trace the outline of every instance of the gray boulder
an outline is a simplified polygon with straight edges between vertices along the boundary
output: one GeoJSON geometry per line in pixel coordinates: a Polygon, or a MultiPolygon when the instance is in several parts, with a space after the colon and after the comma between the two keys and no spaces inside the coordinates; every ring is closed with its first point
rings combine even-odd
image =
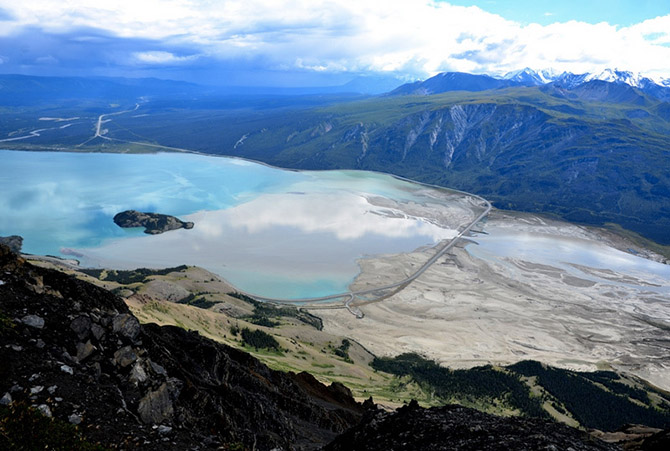
{"type": "Polygon", "coordinates": [[[113,320],[113,331],[131,340],[134,340],[140,332],[140,324],[138,320],[131,314],[124,313],[115,316],[113,320]]]}
{"type": "Polygon", "coordinates": [[[43,328],[45,323],[44,319],[36,315],[25,315],[21,320],[22,323],[26,325],[34,328],[41,329],[43,328]]]}
{"type": "Polygon", "coordinates": [[[16,235],[13,235],[5,237],[0,237],[0,244],[6,245],[13,253],[20,254],[23,242],[23,237],[16,235]]]}
{"type": "Polygon", "coordinates": [[[155,424],[171,418],[174,413],[174,409],[171,401],[168,387],[166,383],[163,383],[157,390],[148,392],[139,402],[138,413],[143,422],[150,424],[155,424]]]}

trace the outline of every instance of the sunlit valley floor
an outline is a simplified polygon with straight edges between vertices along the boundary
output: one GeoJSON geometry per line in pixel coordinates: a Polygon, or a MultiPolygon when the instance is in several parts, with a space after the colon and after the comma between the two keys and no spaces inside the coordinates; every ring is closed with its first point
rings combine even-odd
{"type": "MultiPolygon", "coordinates": [[[[353,337],[377,354],[396,354],[402,352],[418,352],[453,368],[487,364],[509,364],[526,358],[573,370],[620,369],[635,374],[666,390],[670,390],[670,361],[667,354],[667,332],[670,325],[669,266],[654,264],[660,273],[638,273],[618,264],[616,260],[626,254],[614,251],[610,245],[632,251],[630,243],[614,235],[532,215],[495,212],[483,229],[491,234],[471,238],[472,242],[453,251],[403,291],[382,302],[362,306],[366,316],[360,320],[336,312],[320,311],[326,331],[353,337]],[[512,255],[491,252],[484,242],[497,236],[510,240],[515,249],[512,255]],[[597,249],[600,260],[582,264],[575,249],[597,249]],[[524,253],[524,241],[531,252],[524,253]]],[[[362,261],[362,273],[354,284],[356,289],[381,283],[387,277],[394,278],[397,272],[408,272],[411,266],[424,258],[420,253],[362,261]]]]}

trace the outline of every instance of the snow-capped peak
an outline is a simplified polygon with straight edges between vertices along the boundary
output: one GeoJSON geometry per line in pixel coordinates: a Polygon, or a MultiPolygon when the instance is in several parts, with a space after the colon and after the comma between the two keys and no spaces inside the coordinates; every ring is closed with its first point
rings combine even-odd
{"type": "MultiPolygon", "coordinates": [[[[604,69],[599,72],[575,74],[570,72],[560,72],[550,69],[535,70],[527,67],[523,69],[509,72],[503,75],[495,74],[490,76],[499,80],[505,80],[509,83],[503,83],[502,86],[539,86],[552,84],[559,89],[574,89],[586,83],[594,81],[600,81],[633,87],[650,96],[666,102],[670,102],[670,78],[663,78],[660,74],[648,75],[642,75],[641,73],[616,69],[604,69]]],[[[442,73],[443,78],[451,73],[442,73]]],[[[471,89],[466,86],[465,90],[471,89]]]]}
{"type": "Polygon", "coordinates": [[[599,80],[615,83],[623,83],[635,87],[640,87],[643,83],[651,81],[649,78],[643,76],[639,73],[635,73],[630,71],[623,71],[616,69],[605,69],[599,73],[588,74],[584,81],[599,80]]]}
{"type": "Polygon", "coordinates": [[[664,78],[658,77],[654,79],[653,79],[658,85],[670,88],[670,78],[664,78]]]}
{"type": "Polygon", "coordinates": [[[539,85],[553,82],[557,75],[553,69],[545,69],[537,71],[527,67],[520,70],[509,72],[502,76],[503,79],[514,81],[539,85]]]}
{"type": "Polygon", "coordinates": [[[578,74],[567,72],[560,73],[552,69],[534,70],[530,68],[525,68],[520,70],[509,72],[499,78],[512,81],[524,85],[533,85],[537,86],[552,83],[557,83],[566,88],[570,89],[590,81],[599,80],[613,83],[624,84],[641,89],[656,89],[659,87],[663,89],[670,88],[670,79],[666,79],[659,77],[650,77],[637,72],[627,71],[607,68],[599,72],[578,74]]]}
{"type": "Polygon", "coordinates": [[[595,80],[599,80],[614,83],[621,83],[640,88],[653,83],[665,87],[670,87],[670,79],[665,79],[658,77],[652,77],[636,72],[608,68],[598,72],[590,73],[576,74],[569,72],[559,72],[553,69],[549,69],[535,70],[527,67],[523,69],[509,72],[496,78],[508,80],[528,85],[541,85],[554,82],[559,82],[565,85],[575,86],[582,83],[595,80]]]}

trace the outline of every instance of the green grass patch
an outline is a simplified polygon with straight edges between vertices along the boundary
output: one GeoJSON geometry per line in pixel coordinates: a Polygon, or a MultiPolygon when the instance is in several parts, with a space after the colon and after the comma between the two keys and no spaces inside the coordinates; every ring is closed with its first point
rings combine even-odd
{"type": "Polygon", "coordinates": [[[182,272],[188,269],[188,266],[184,265],[179,265],[181,266],[161,269],[156,269],[140,268],[132,270],[110,270],[90,269],[84,268],[78,269],[78,271],[101,280],[115,282],[124,285],[128,285],[136,283],[143,283],[151,276],[159,276],[166,275],[173,272],[182,272]]]}
{"type": "Polygon", "coordinates": [[[334,368],[335,366],[335,365],[327,363],[319,363],[313,362],[312,361],[311,366],[324,369],[334,368]]]}

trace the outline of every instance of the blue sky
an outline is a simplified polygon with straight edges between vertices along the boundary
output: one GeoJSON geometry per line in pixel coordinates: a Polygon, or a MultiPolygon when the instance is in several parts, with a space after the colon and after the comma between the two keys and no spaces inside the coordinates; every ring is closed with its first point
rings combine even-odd
{"type": "Polygon", "coordinates": [[[517,1],[367,0],[116,0],[112,3],[88,0],[26,0],[0,0],[0,72],[43,75],[148,76],[223,85],[307,86],[341,84],[357,76],[373,74],[397,77],[403,80],[423,79],[445,70],[499,74],[526,67],[572,71],[576,73],[598,71],[608,67],[642,72],[657,77],[670,77],[670,0],[655,1],[593,0],[517,1]]]}
{"type": "Polygon", "coordinates": [[[447,3],[464,6],[475,6],[492,13],[498,14],[507,19],[525,24],[536,23],[547,25],[557,22],[566,22],[572,20],[594,24],[602,22],[606,22],[613,25],[628,26],[656,17],[670,14],[670,0],[565,0],[490,0],[468,1],[451,0],[447,3]]]}

